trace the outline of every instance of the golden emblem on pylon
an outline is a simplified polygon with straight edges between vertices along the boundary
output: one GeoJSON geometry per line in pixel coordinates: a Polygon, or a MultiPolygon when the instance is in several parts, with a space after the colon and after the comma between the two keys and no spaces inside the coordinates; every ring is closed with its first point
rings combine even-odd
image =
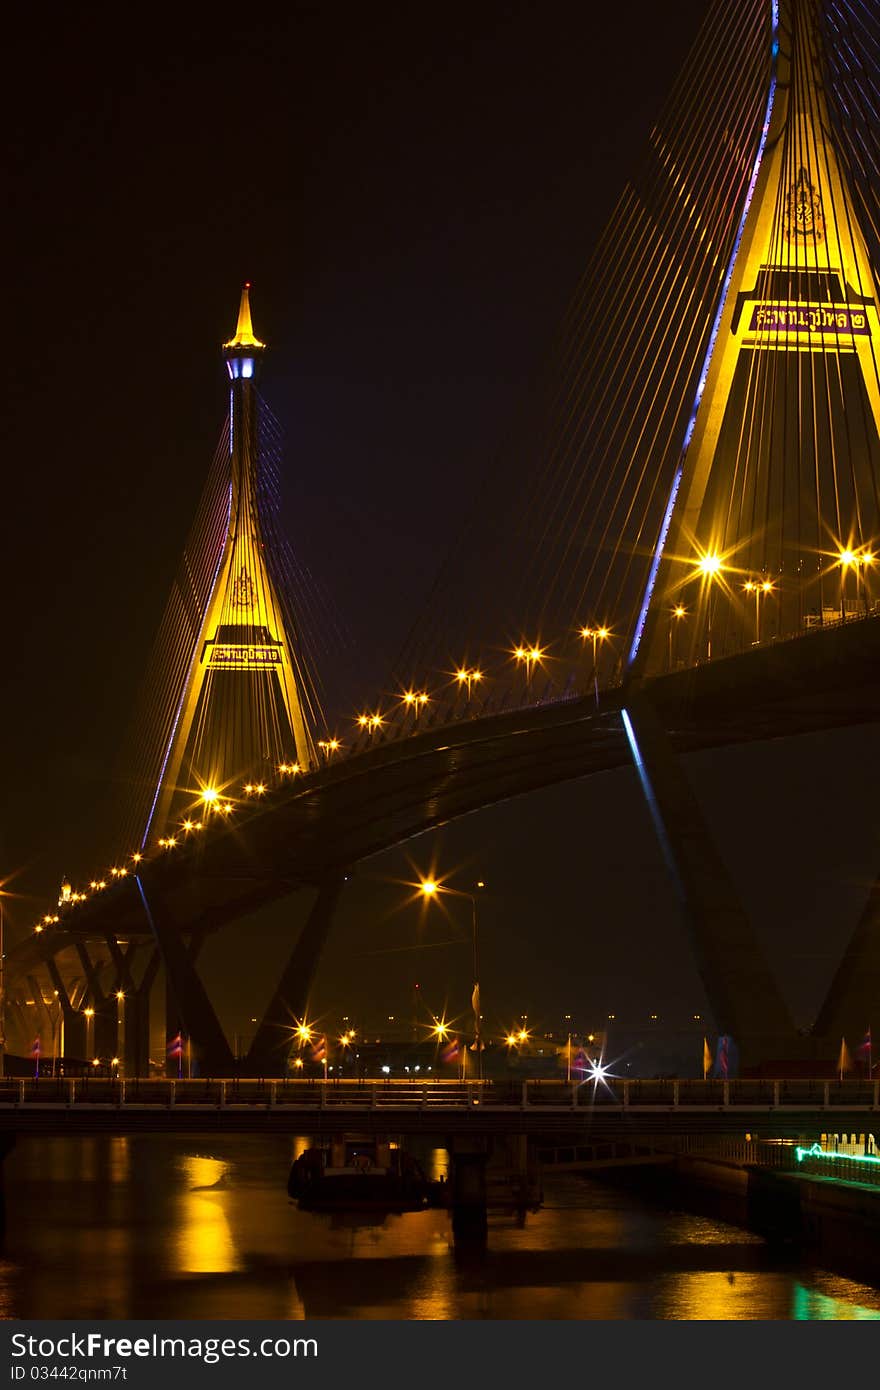
{"type": "Polygon", "coordinates": [[[253,608],[254,602],[254,588],[252,580],[243,566],[234,582],[232,594],[232,606],[243,608],[253,608]]]}
{"type": "Polygon", "coordinates": [[[821,196],[813,187],[806,170],[802,166],[789,190],[786,206],[785,221],[785,238],[790,241],[799,237],[812,237],[816,242],[825,241],[825,224],[821,196]]]}

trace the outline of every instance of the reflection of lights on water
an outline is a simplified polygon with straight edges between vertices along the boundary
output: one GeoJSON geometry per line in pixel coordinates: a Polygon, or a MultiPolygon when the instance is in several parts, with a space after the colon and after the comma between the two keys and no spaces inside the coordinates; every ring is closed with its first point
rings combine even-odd
{"type": "Polygon", "coordinates": [[[764,1271],[760,1274],[738,1270],[723,1272],[702,1270],[668,1275],[664,1283],[657,1315],[663,1318],[694,1320],[749,1320],[774,1315],[771,1310],[778,1306],[789,1280],[788,1274],[764,1271]]]}
{"type": "Polygon", "coordinates": [[[446,1148],[431,1148],[427,1166],[427,1174],[430,1181],[439,1181],[441,1177],[448,1177],[449,1156],[446,1148]]]}
{"type": "Polygon", "coordinates": [[[880,1320],[880,1309],[872,1308],[851,1301],[852,1286],[847,1279],[822,1275],[822,1281],[832,1287],[840,1286],[843,1297],[839,1298],[814,1287],[808,1287],[799,1282],[794,1283],[791,1316],[793,1320],[880,1320]]]}
{"type": "Polygon", "coordinates": [[[130,1174],[130,1157],[129,1138],[125,1136],[117,1136],[110,1139],[107,1179],[111,1184],[120,1184],[128,1181],[130,1174]]]}
{"type": "Polygon", "coordinates": [[[180,1273],[230,1273],[240,1266],[227,1215],[229,1195],[219,1184],[228,1171],[228,1165],[218,1159],[186,1154],[180,1161],[182,1190],[179,1196],[178,1236],[176,1244],[177,1268],[180,1273]]]}

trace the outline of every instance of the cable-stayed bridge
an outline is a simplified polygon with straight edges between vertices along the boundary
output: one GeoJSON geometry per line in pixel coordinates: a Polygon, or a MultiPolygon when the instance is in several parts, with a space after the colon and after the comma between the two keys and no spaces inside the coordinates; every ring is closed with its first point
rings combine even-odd
{"type": "MultiPolygon", "coordinates": [[[[128,1070],[144,1067],[151,989],[161,968],[167,984],[169,1035],[186,1032],[204,1070],[228,1075],[233,1055],[197,968],[205,935],[300,887],[317,890],[315,904],[256,1033],[247,1068],[268,1074],[284,1066],[290,1020],[306,1016],[308,990],[348,867],[431,827],[516,794],[634,763],[673,879],[718,1030],[733,1036],[747,1058],[790,1056],[865,1025],[880,999],[880,929],[873,892],[808,1041],[800,1039],[679,761],[686,752],[875,719],[880,623],[880,322],[878,318],[880,25],[859,0],[753,0],[738,4],[714,3],[636,177],[627,187],[572,303],[561,341],[398,660],[396,700],[373,700],[344,729],[323,718],[315,639],[317,601],[277,525],[279,449],[272,417],[256,386],[266,349],[255,333],[246,285],[234,333],[224,346],[230,411],[157,640],[134,744],[131,806],[113,865],[68,882],[7,965],[10,1010],[17,978],[41,1009],[44,979],[58,998],[70,1056],[86,1057],[123,1022],[128,1070]]],[[[23,1034],[50,1026],[24,1016],[23,1034]]]]}

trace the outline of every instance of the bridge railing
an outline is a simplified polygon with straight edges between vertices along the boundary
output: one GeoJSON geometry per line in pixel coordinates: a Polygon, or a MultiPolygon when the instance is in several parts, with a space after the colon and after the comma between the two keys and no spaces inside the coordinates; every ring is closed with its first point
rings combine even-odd
{"type": "Polygon", "coordinates": [[[821,1144],[814,1144],[807,1147],[794,1146],[793,1152],[795,1169],[805,1174],[831,1177],[843,1181],[880,1186],[880,1155],[874,1150],[860,1154],[840,1152],[821,1144]]]}
{"type": "Polygon", "coordinates": [[[705,1158],[741,1166],[755,1166],[790,1171],[796,1167],[795,1146],[793,1142],[788,1142],[729,1136],[684,1135],[676,1137],[673,1145],[675,1153],[692,1158],[705,1158]]]}
{"type": "Polygon", "coordinates": [[[781,1080],[704,1081],[664,1079],[617,1079],[577,1081],[511,1079],[463,1082],[442,1080],[286,1078],[282,1079],[210,1078],[188,1079],[86,1077],[0,1078],[0,1107],[36,1105],[59,1106],[93,1105],[104,1106],[255,1108],[290,1106],[305,1108],[430,1108],[434,1107],[579,1110],[613,1107],[622,1111],[717,1110],[855,1109],[870,1112],[880,1110],[880,1083],[867,1081],[781,1080]]]}

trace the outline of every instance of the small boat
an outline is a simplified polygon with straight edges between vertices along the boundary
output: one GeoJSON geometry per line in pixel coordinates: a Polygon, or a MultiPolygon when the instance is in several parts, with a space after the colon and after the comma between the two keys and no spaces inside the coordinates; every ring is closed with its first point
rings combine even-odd
{"type": "Polygon", "coordinates": [[[418,1160],[391,1141],[373,1136],[346,1135],[333,1138],[329,1147],[309,1147],[292,1163],[287,1186],[288,1194],[303,1209],[381,1210],[398,1212],[413,1211],[446,1204],[445,1183],[429,1182],[418,1160]]]}

